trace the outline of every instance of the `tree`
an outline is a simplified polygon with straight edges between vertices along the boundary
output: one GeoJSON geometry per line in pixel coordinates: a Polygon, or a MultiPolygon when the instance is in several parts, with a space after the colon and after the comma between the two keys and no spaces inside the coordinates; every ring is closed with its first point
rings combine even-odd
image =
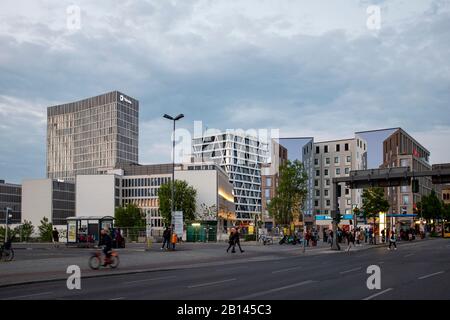
{"type": "Polygon", "coordinates": [[[449,219],[450,221],[450,204],[443,204],[442,218],[448,221],[449,219]]]}
{"type": "Polygon", "coordinates": [[[362,207],[364,218],[373,218],[373,224],[375,227],[375,220],[380,212],[387,212],[390,206],[388,201],[385,198],[384,193],[384,189],[379,187],[374,187],[363,190],[362,199],[363,203],[362,207]]]}
{"type": "Polygon", "coordinates": [[[418,212],[419,216],[427,221],[434,219],[442,219],[444,214],[444,207],[442,201],[439,199],[434,190],[432,190],[430,194],[422,196],[421,201],[417,203],[418,212]]]}
{"type": "Polygon", "coordinates": [[[141,213],[141,211],[136,205],[132,204],[127,205],[122,207],[117,207],[115,211],[115,225],[122,228],[136,228],[145,226],[145,220],[141,213]]]}
{"type": "Polygon", "coordinates": [[[49,221],[47,217],[45,217],[40,221],[41,225],[38,227],[41,241],[47,242],[51,242],[52,240],[52,233],[53,227],[52,223],[49,223],[49,221]]]}
{"type": "Polygon", "coordinates": [[[289,225],[293,220],[299,216],[304,201],[307,195],[306,183],[308,178],[302,162],[296,160],[292,162],[288,160],[285,164],[281,165],[279,169],[279,181],[275,196],[270,202],[268,206],[268,210],[271,217],[275,219],[276,223],[284,225],[289,225]]]}
{"type": "MultiPolygon", "coordinates": [[[[183,211],[183,221],[191,221],[195,220],[196,208],[196,203],[197,191],[185,181],[179,180],[175,180],[174,203],[174,211],[183,211]]],[[[158,195],[159,197],[159,201],[160,213],[164,220],[165,224],[170,224],[172,219],[171,208],[172,186],[172,182],[170,182],[165,184],[161,185],[158,195]]]]}
{"type": "Polygon", "coordinates": [[[34,227],[31,221],[24,220],[24,223],[20,226],[18,228],[18,233],[23,241],[28,241],[34,231],[34,227]]]}

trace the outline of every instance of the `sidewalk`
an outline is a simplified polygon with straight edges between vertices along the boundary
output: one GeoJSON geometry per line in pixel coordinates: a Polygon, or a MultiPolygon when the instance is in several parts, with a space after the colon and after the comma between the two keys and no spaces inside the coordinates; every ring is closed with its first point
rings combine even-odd
{"type": "MultiPolygon", "coordinates": [[[[295,256],[304,256],[305,258],[319,254],[343,253],[347,248],[347,244],[341,244],[341,251],[331,251],[329,245],[322,242],[316,247],[306,247],[304,253],[301,245],[265,245],[255,242],[242,242],[241,244],[246,253],[241,254],[238,250],[235,254],[225,252],[227,245],[223,243],[183,243],[178,246],[176,251],[164,251],[160,249],[161,244],[155,243],[147,252],[143,244],[135,244],[125,249],[118,249],[121,261],[119,268],[115,270],[107,268],[95,271],[88,268],[88,260],[93,249],[65,248],[54,249],[51,244],[36,246],[23,245],[22,248],[32,248],[32,250],[16,250],[16,260],[6,263],[0,263],[0,287],[46,281],[67,279],[66,269],[70,265],[78,265],[84,278],[166,270],[177,269],[185,269],[203,266],[213,266],[235,264],[237,263],[285,259],[295,256]]],[[[352,247],[351,252],[355,252],[385,246],[386,244],[380,245],[363,245],[359,247],[352,247]]],[[[421,242],[417,240],[413,243],[421,242]]]]}

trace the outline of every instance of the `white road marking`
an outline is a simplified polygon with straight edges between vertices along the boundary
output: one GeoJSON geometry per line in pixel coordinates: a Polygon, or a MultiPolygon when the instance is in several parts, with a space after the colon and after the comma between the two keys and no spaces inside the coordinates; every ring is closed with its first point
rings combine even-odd
{"type": "Polygon", "coordinates": [[[437,275],[445,273],[443,272],[445,271],[442,271],[438,272],[426,275],[418,278],[420,280],[421,280],[437,275]]]}
{"type": "Polygon", "coordinates": [[[301,269],[301,267],[293,267],[291,268],[290,268],[278,270],[273,271],[272,274],[280,273],[289,271],[301,269]]]}
{"type": "Polygon", "coordinates": [[[42,292],[44,293],[39,293],[27,295],[12,297],[5,299],[6,300],[14,300],[24,298],[32,297],[36,296],[45,295],[53,293],[54,292],[42,292]]]}
{"type": "Polygon", "coordinates": [[[278,292],[284,290],[301,286],[315,282],[317,282],[312,280],[308,280],[302,282],[290,285],[277,288],[268,290],[245,296],[234,299],[232,300],[242,300],[254,298],[266,295],[271,293],[278,292]]]}
{"type": "Polygon", "coordinates": [[[232,279],[228,279],[220,281],[215,282],[205,283],[194,285],[188,286],[188,288],[196,288],[201,287],[214,285],[229,282],[237,280],[234,278],[232,279]]]}
{"type": "Polygon", "coordinates": [[[393,290],[393,288],[389,288],[387,289],[372,295],[361,300],[370,300],[378,296],[393,290]]]}
{"type": "Polygon", "coordinates": [[[109,300],[122,300],[126,298],[122,297],[119,297],[117,298],[113,298],[109,300]]]}
{"type": "Polygon", "coordinates": [[[177,276],[166,276],[168,277],[163,277],[155,278],[145,279],[130,281],[124,282],[124,284],[138,283],[141,282],[152,281],[163,280],[175,278],[177,276]]]}
{"type": "Polygon", "coordinates": [[[234,267],[219,269],[214,270],[217,272],[222,272],[232,270],[242,269],[246,269],[250,267],[247,266],[237,266],[239,267],[234,267]]]}
{"type": "Polygon", "coordinates": [[[355,268],[348,270],[340,272],[340,274],[344,274],[349,273],[355,271],[361,270],[362,268],[363,267],[358,267],[356,268],[355,268]]]}
{"type": "Polygon", "coordinates": [[[415,253],[411,253],[406,255],[405,254],[404,258],[411,256],[415,255],[413,254],[415,253]]]}

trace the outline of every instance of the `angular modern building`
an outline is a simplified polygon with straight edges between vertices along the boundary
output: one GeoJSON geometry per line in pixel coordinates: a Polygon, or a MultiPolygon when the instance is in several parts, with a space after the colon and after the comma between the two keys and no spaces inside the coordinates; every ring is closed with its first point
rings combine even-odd
{"type": "Polygon", "coordinates": [[[117,91],[101,95],[70,103],[49,107],[47,111],[47,177],[51,179],[58,179],[74,181],[77,175],[96,174],[101,174],[115,167],[118,162],[138,162],[138,141],[139,127],[138,123],[139,111],[139,101],[117,91]]]}
{"type": "Polygon", "coordinates": [[[5,218],[6,208],[12,209],[12,218],[9,218],[8,224],[17,224],[21,222],[21,202],[22,186],[18,184],[7,183],[3,180],[0,180],[0,224],[5,224],[6,220],[5,218]]]}
{"type": "MultiPolygon", "coordinates": [[[[406,167],[410,167],[411,171],[418,172],[431,170],[432,166],[429,162],[430,152],[406,132],[403,129],[399,128],[383,141],[383,163],[380,168],[406,167]]],[[[418,178],[419,184],[419,188],[418,192],[413,193],[411,186],[391,187],[385,189],[385,194],[391,206],[388,214],[392,219],[388,219],[388,223],[393,226],[408,228],[413,227],[414,215],[416,204],[420,201],[422,196],[430,194],[434,187],[430,177],[418,178]]]]}
{"type": "Polygon", "coordinates": [[[241,223],[244,228],[255,219],[255,215],[259,215],[262,211],[261,190],[261,165],[267,162],[268,150],[268,144],[257,138],[244,133],[232,132],[224,132],[220,133],[205,134],[201,137],[193,137],[193,155],[196,162],[213,162],[223,168],[228,175],[231,183],[233,184],[237,218],[241,223]]]}
{"type": "MultiPolygon", "coordinates": [[[[305,169],[309,174],[311,181],[308,188],[308,198],[305,204],[305,213],[313,213],[316,226],[327,228],[331,226],[330,216],[335,200],[333,197],[333,186],[332,179],[336,177],[348,176],[351,170],[362,170],[367,169],[367,142],[359,138],[353,138],[351,139],[339,140],[311,143],[306,144],[303,148],[303,153],[305,169]]],[[[362,208],[362,190],[351,190],[343,184],[341,186],[342,193],[339,204],[340,211],[342,215],[352,215],[354,207],[362,208]]],[[[350,219],[343,219],[340,223],[349,225],[352,223],[350,219]]]]}
{"type": "Polygon", "coordinates": [[[262,199],[262,220],[264,223],[266,228],[270,230],[275,225],[276,221],[270,217],[268,210],[268,206],[270,202],[277,194],[277,190],[279,179],[280,166],[285,164],[288,159],[288,150],[274,139],[273,138],[271,142],[270,155],[270,163],[263,164],[261,165],[262,199]]]}

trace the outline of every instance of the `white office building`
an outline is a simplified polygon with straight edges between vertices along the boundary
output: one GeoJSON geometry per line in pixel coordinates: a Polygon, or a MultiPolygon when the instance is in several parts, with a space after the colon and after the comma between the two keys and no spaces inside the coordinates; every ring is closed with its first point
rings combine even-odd
{"type": "Polygon", "coordinates": [[[262,213],[261,186],[261,165],[267,161],[268,151],[268,144],[255,137],[243,133],[229,132],[205,134],[201,137],[194,137],[193,142],[193,153],[195,160],[200,162],[207,161],[211,161],[223,168],[228,175],[230,181],[233,185],[237,219],[248,223],[254,221],[254,216],[262,213]]]}

